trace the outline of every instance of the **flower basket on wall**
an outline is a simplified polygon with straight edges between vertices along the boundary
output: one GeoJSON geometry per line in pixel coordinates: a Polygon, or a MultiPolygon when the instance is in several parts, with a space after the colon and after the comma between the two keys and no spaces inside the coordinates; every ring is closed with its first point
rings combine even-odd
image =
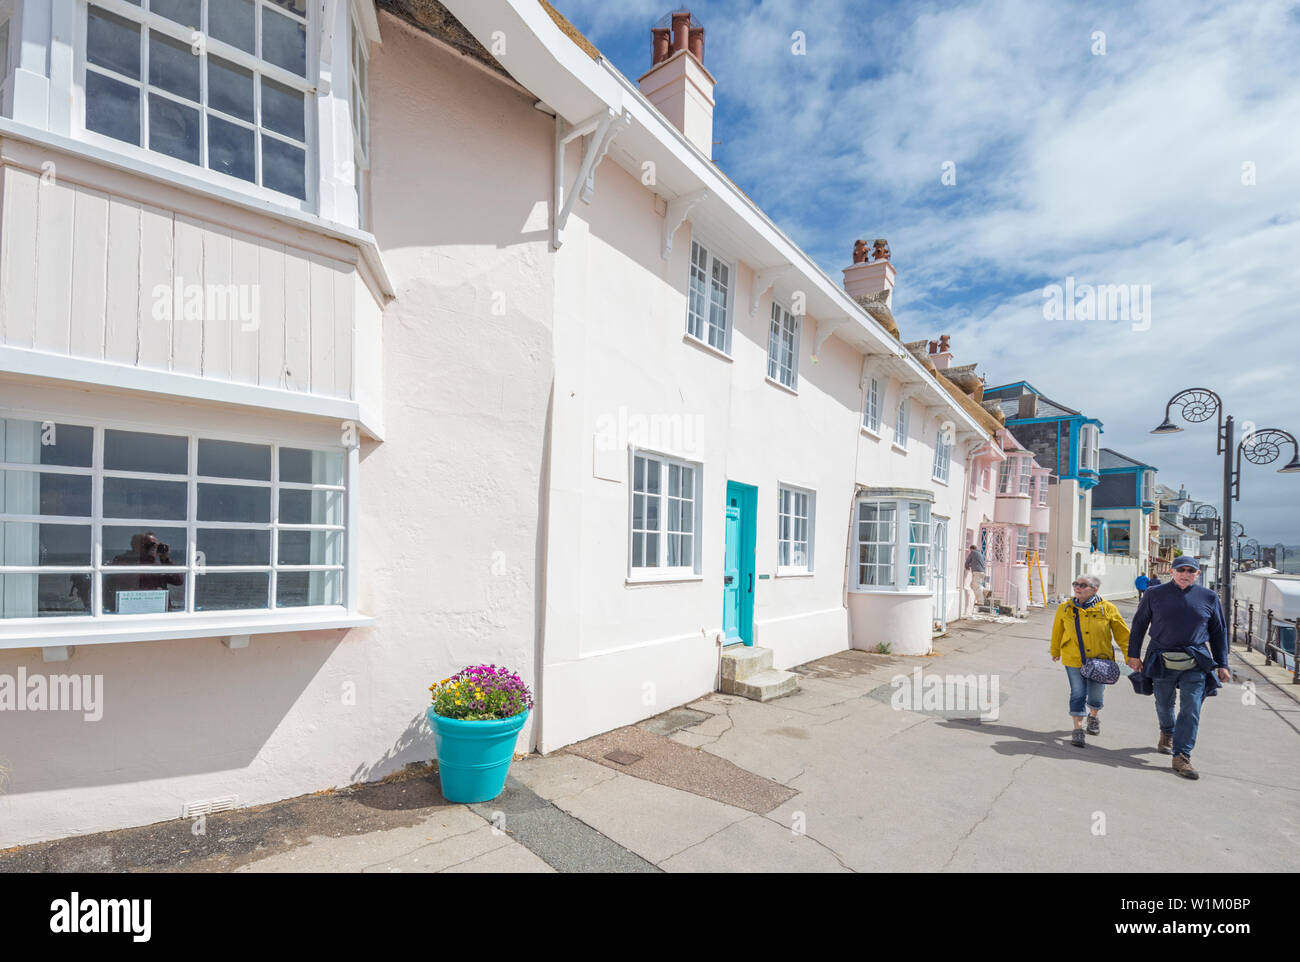
{"type": "Polygon", "coordinates": [[[430,687],[433,702],[426,714],[434,734],[442,794],[448,801],[462,803],[484,802],[495,798],[503,791],[518,734],[524,724],[533,705],[533,698],[527,686],[517,674],[492,664],[469,667],[430,687]]]}

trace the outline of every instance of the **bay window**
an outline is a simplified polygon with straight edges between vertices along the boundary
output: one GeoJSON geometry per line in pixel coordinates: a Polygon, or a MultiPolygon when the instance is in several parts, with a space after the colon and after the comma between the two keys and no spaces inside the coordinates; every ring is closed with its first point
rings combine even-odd
{"type": "Polygon", "coordinates": [[[1032,472],[1032,462],[1029,456],[1022,455],[1017,458],[1018,466],[1018,493],[1023,496],[1030,497],[1030,491],[1032,472]]]}
{"type": "Polygon", "coordinates": [[[347,461],[344,450],[103,425],[3,419],[0,430],[0,619],[71,617],[106,622],[129,614],[181,618],[203,612],[256,612],[346,605],[347,461]]]}
{"type": "Polygon", "coordinates": [[[1014,460],[1009,457],[1000,463],[999,469],[998,488],[997,494],[1001,495],[1008,495],[1013,493],[1014,473],[1014,460]]]}
{"type": "Polygon", "coordinates": [[[1048,503],[1048,498],[1049,480],[1047,475],[1041,475],[1038,480],[1038,487],[1036,503],[1040,507],[1045,507],[1048,503]]]}
{"type": "Polygon", "coordinates": [[[813,569],[813,523],[815,515],[815,493],[807,490],[781,485],[778,490],[778,573],[811,573],[813,569]]]}
{"type": "Polygon", "coordinates": [[[1015,559],[1017,564],[1025,564],[1027,559],[1028,537],[1028,529],[1024,526],[1016,526],[1017,538],[1015,559]]]}
{"type": "Polygon", "coordinates": [[[1080,470],[1097,471],[1099,462],[1099,434],[1098,429],[1095,425],[1085,424],[1081,426],[1079,434],[1080,440],[1079,464],[1080,470]]]}
{"type": "Polygon", "coordinates": [[[929,501],[916,499],[872,498],[858,501],[856,523],[857,559],[856,588],[902,591],[924,589],[929,586],[932,543],[931,505],[929,501]]]}
{"type": "Polygon", "coordinates": [[[633,451],[630,527],[630,568],[652,570],[664,574],[697,574],[699,555],[699,466],[645,451],[633,451]]]}
{"type": "Polygon", "coordinates": [[[306,0],[97,0],[87,6],[84,56],[80,63],[85,101],[85,130],[304,201],[308,201],[315,85],[309,72],[309,5],[306,0]]]}

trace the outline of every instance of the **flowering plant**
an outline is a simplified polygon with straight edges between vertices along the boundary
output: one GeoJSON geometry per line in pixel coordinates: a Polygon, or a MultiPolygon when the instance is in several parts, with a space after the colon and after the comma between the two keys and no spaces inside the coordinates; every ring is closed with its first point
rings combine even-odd
{"type": "Polygon", "coordinates": [[[464,669],[452,676],[430,686],[434,712],[441,717],[465,720],[498,720],[512,717],[533,707],[533,698],[527,686],[516,673],[494,665],[479,665],[464,669]]]}

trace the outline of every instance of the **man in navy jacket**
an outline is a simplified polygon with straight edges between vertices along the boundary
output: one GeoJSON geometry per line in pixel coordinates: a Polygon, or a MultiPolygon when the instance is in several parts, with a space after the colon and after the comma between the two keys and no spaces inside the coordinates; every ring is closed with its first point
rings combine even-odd
{"type": "Polygon", "coordinates": [[[1172,767],[1176,774],[1191,779],[1199,777],[1189,759],[1195,744],[1202,701],[1231,677],[1227,665],[1228,645],[1224,614],[1217,594],[1196,582],[1200,572],[1198,559],[1182,555],[1174,560],[1172,581],[1150,587],[1143,596],[1133,620],[1128,648],[1128,665],[1151,679],[1160,729],[1158,752],[1173,755],[1172,767]],[[1142,644],[1149,630],[1151,636],[1145,660],[1139,660],[1142,644]],[[1176,694],[1180,703],[1176,720],[1174,714],[1176,694]]]}

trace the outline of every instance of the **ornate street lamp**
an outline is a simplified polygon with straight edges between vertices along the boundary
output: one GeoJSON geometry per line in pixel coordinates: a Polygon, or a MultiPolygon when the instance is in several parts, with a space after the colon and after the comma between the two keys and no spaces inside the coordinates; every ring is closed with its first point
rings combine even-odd
{"type": "Polygon", "coordinates": [[[1164,420],[1150,433],[1163,435],[1181,432],[1182,428],[1173,423],[1170,414],[1176,404],[1183,419],[1190,423],[1201,423],[1217,416],[1217,453],[1224,456],[1224,477],[1222,523],[1224,532],[1221,565],[1223,588],[1222,601],[1225,612],[1231,611],[1232,593],[1232,552],[1229,546],[1228,533],[1236,534],[1232,520],[1232,502],[1240,500],[1240,472],[1242,455],[1253,464],[1271,463],[1279,458],[1283,441],[1289,440],[1293,447],[1293,457],[1279,473],[1300,473],[1300,446],[1293,435],[1279,429],[1268,428],[1248,434],[1235,448],[1236,462],[1234,469],[1234,417],[1225,414],[1222,400],[1218,394],[1206,388],[1183,389],[1167,402],[1164,420]]]}

